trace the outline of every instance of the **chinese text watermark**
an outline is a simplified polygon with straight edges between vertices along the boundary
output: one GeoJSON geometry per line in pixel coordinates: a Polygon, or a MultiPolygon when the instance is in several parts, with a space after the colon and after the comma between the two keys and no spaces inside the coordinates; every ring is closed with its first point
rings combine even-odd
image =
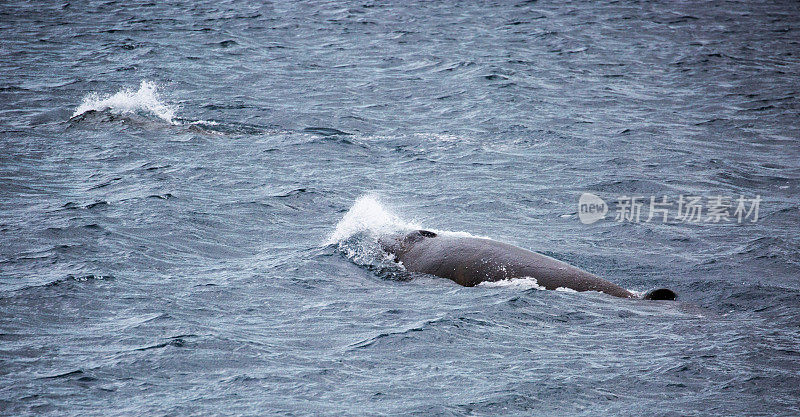
{"type": "MultiPolygon", "coordinates": [[[[615,202],[613,216],[614,221],[619,222],[644,223],[657,222],[666,223],[670,222],[693,223],[720,223],[731,222],[742,223],[749,222],[754,223],[758,221],[760,204],[763,200],[759,194],[750,199],[743,195],[735,196],[716,195],[707,197],[682,194],[676,197],[664,196],[634,196],[620,195],[615,202]]],[[[579,208],[578,215],[581,222],[585,224],[591,224],[599,220],[604,219],[610,210],[609,205],[599,196],[589,193],[584,193],[580,196],[578,204],[579,208]]]]}

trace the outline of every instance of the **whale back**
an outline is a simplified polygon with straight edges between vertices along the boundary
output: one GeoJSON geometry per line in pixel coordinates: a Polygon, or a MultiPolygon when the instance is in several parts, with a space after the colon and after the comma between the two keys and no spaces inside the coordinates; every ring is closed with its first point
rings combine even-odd
{"type": "Polygon", "coordinates": [[[579,291],[597,291],[624,298],[634,298],[634,294],[623,288],[586,271],[550,257],[508,244],[489,239],[457,236],[447,236],[423,230],[412,232],[395,240],[393,244],[384,245],[408,271],[425,273],[450,279],[464,286],[473,286],[486,281],[496,281],[527,277],[536,279],[538,284],[547,289],[567,288],[579,291]]]}

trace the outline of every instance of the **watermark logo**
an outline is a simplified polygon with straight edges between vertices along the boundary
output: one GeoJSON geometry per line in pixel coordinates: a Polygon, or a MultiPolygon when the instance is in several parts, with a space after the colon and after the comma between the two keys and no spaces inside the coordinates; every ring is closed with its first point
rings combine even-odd
{"type": "MultiPolygon", "coordinates": [[[[746,223],[754,223],[758,221],[760,204],[763,200],[761,196],[757,195],[753,198],[748,198],[743,195],[736,197],[718,195],[706,197],[690,195],[680,195],[676,198],[667,196],[631,196],[621,195],[616,200],[614,218],[615,222],[647,223],[654,222],[669,223],[723,223],[727,222],[746,223]]],[[[583,193],[579,199],[579,219],[584,224],[591,224],[604,218],[609,210],[608,205],[599,197],[590,193],[583,193]]]]}
{"type": "Polygon", "coordinates": [[[589,193],[583,193],[579,199],[579,209],[578,213],[580,221],[584,224],[591,224],[604,218],[608,211],[608,206],[603,199],[596,195],[589,193]]]}

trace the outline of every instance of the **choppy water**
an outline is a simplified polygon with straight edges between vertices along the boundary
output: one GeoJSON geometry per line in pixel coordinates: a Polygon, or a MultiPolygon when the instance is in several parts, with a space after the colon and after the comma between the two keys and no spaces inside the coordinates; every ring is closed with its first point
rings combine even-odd
{"type": "Polygon", "coordinates": [[[797,2],[612,3],[576,2],[314,2],[310,3],[86,1],[36,2],[9,0],[0,5],[0,413],[6,415],[410,414],[429,415],[798,415],[800,411],[799,161],[800,9],[797,2]],[[617,299],[600,294],[541,291],[524,284],[463,288],[441,278],[405,275],[375,251],[374,238],[383,231],[411,225],[487,236],[555,256],[638,292],[661,285],[679,292],[676,304],[617,299]],[[612,217],[587,226],[578,221],[577,200],[586,191],[610,201],[621,195],[762,197],[756,223],[615,222],[612,217]]]}

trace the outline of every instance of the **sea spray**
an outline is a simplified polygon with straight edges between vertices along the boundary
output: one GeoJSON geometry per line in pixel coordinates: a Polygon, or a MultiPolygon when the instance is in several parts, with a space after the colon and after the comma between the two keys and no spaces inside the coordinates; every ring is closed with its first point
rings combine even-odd
{"type": "Polygon", "coordinates": [[[111,95],[102,95],[96,92],[90,93],[84,97],[82,102],[76,109],[72,116],[73,118],[90,111],[108,111],[115,114],[138,113],[146,113],[157,117],[171,124],[178,124],[174,119],[176,110],[174,106],[164,104],[157,92],[157,84],[143,79],[138,90],[123,89],[111,95]]]}
{"type": "Polygon", "coordinates": [[[345,240],[357,234],[367,234],[376,238],[383,235],[404,230],[409,230],[418,227],[401,219],[401,218],[389,210],[373,195],[365,195],[358,198],[348,211],[338,223],[335,229],[327,239],[327,244],[334,244],[345,240]]]}
{"type": "Polygon", "coordinates": [[[338,250],[355,264],[384,271],[388,268],[396,268],[391,256],[384,252],[377,241],[382,236],[411,229],[417,227],[405,221],[388,209],[373,195],[365,195],[358,198],[336,226],[334,230],[327,239],[327,244],[335,244],[338,250]]]}

